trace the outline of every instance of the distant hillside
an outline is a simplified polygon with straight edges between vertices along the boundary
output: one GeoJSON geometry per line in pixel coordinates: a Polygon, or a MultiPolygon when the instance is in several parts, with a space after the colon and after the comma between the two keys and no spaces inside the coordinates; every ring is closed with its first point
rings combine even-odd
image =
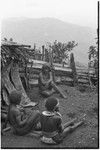
{"type": "Polygon", "coordinates": [[[25,44],[29,44],[33,46],[34,44],[35,43],[40,46],[43,44],[46,44],[46,42],[54,42],[55,40],[63,42],[67,42],[72,40],[76,40],[74,41],[78,42],[78,46],[75,48],[73,52],[74,52],[76,61],[86,64],[87,64],[88,58],[87,53],[90,45],[93,45],[94,39],[96,36],[95,31],[92,29],[88,27],[84,27],[76,25],[61,21],[61,20],[50,18],[33,19],[27,18],[14,18],[10,19],[4,20],[2,22],[2,30],[1,28],[2,34],[2,38],[6,37],[8,39],[12,37],[16,42],[20,42],[25,44]]]}

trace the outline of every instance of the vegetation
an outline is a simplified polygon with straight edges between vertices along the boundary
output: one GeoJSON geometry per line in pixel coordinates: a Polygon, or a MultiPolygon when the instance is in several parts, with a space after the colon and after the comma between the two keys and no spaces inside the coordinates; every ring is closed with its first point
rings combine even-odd
{"type": "Polygon", "coordinates": [[[5,37],[3,41],[2,39],[1,52],[1,69],[3,68],[13,61],[14,63],[16,60],[19,66],[20,67],[26,67],[27,61],[28,63],[29,58],[32,58],[34,54],[34,50],[32,49],[30,49],[30,45],[25,45],[17,44],[15,41],[14,43],[12,38],[9,39],[11,40],[7,40],[5,37]]]}
{"type": "Polygon", "coordinates": [[[62,63],[64,59],[65,61],[69,56],[68,57],[68,52],[72,51],[74,47],[78,45],[79,44],[74,42],[76,41],[71,41],[67,43],[58,42],[56,39],[55,42],[51,45],[53,56],[53,61],[57,63],[62,63]]]}
{"type": "Polygon", "coordinates": [[[29,45],[24,45],[18,44],[11,39],[9,41],[6,39],[2,40],[1,51],[1,74],[2,78],[1,83],[2,91],[1,89],[2,100],[6,102],[7,106],[9,104],[9,100],[8,95],[14,90],[20,90],[23,94],[22,99],[23,103],[30,102],[30,100],[27,95],[24,88],[23,81],[24,81],[26,87],[28,87],[27,68],[27,64],[29,57],[30,59],[29,45]],[[21,78],[19,72],[21,67],[25,73],[21,78]],[[23,79],[22,83],[21,80],[21,79],[23,79]]]}
{"type": "Polygon", "coordinates": [[[72,52],[70,55],[70,66],[72,70],[73,80],[74,82],[74,86],[78,84],[77,74],[76,69],[74,58],[74,54],[72,52]]]}
{"type": "Polygon", "coordinates": [[[88,51],[89,55],[88,54],[89,61],[89,67],[93,67],[94,68],[96,77],[98,77],[98,53],[99,55],[98,50],[98,41],[97,39],[96,46],[91,45],[89,48],[89,53],[88,51]]]}

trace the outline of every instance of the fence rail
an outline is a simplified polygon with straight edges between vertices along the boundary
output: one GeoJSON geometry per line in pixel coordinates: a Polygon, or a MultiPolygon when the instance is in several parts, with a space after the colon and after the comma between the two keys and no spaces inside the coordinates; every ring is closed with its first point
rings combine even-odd
{"type": "MultiPolygon", "coordinates": [[[[63,68],[62,64],[53,63],[54,68],[55,80],[56,83],[62,83],[71,84],[72,86],[73,82],[73,77],[72,70],[69,65],[65,65],[63,68]]],[[[28,73],[27,71],[29,78],[29,84],[37,85],[38,83],[38,77],[40,72],[42,68],[42,66],[45,62],[46,61],[33,60],[33,62],[28,64],[27,66],[28,70],[28,73]]],[[[80,83],[83,84],[90,84],[89,81],[89,74],[92,78],[93,76],[93,72],[90,72],[90,75],[87,68],[77,67],[76,68],[76,69],[78,81],[79,85],[80,83]]],[[[22,72],[21,73],[22,75],[22,72]]]]}

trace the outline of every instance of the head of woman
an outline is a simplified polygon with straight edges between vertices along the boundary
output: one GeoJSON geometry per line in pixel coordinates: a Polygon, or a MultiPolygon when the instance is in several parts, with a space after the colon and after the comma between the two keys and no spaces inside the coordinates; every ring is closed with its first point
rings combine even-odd
{"type": "Polygon", "coordinates": [[[51,71],[50,65],[46,63],[46,65],[45,63],[42,67],[42,73],[46,74],[45,73],[47,74],[48,73],[51,71]]]}
{"type": "Polygon", "coordinates": [[[9,96],[9,98],[10,104],[19,105],[21,101],[21,93],[17,91],[12,91],[9,96]]]}
{"type": "Polygon", "coordinates": [[[45,108],[46,106],[47,111],[54,112],[55,111],[59,111],[59,99],[55,97],[50,97],[46,100],[45,104],[45,108]]]}

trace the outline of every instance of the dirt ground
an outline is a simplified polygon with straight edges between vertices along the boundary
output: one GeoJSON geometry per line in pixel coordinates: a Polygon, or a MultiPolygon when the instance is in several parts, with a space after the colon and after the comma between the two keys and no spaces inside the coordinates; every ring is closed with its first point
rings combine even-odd
{"type": "MultiPolygon", "coordinates": [[[[57,145],[46,145],[42,143],[38,137],[24,136],[17,136],[12,133],[12,131],[10,131],[6,132],[2,137],[1,135],[1,147],[4,148],[49,148],[93,148],[98,148],[99,137],[98,132],[99,134],[98,125],[98,112],[99,114],[98,107],[98,92],[95,90],[91,91],[90,89],[85,87],[83,90],[82,87],[78,88],[76,87],[72,87],[64,85],[58,85],[66,92],[67,98],[68,99],[64,99],[59,96],[59,94],[54,94],[54,96],[56,96],[59,98],[60,102],[60,111],[62,115],[63,119],[63,123],[68,121],[76,117],[80,118],[81,117],[85,114],[85,123],[67,136],[61,144],[57,145]]],[[[44,106],[44,98],[40,95],[38,93],[38,88],[36,87],[33,88],[32,87],[29,93],[29,97],[30,97],[32,101],[38,101],[39,103],[39,105],[34,109],[38,109],[41,111],[45,109],[44,106]]]]}

